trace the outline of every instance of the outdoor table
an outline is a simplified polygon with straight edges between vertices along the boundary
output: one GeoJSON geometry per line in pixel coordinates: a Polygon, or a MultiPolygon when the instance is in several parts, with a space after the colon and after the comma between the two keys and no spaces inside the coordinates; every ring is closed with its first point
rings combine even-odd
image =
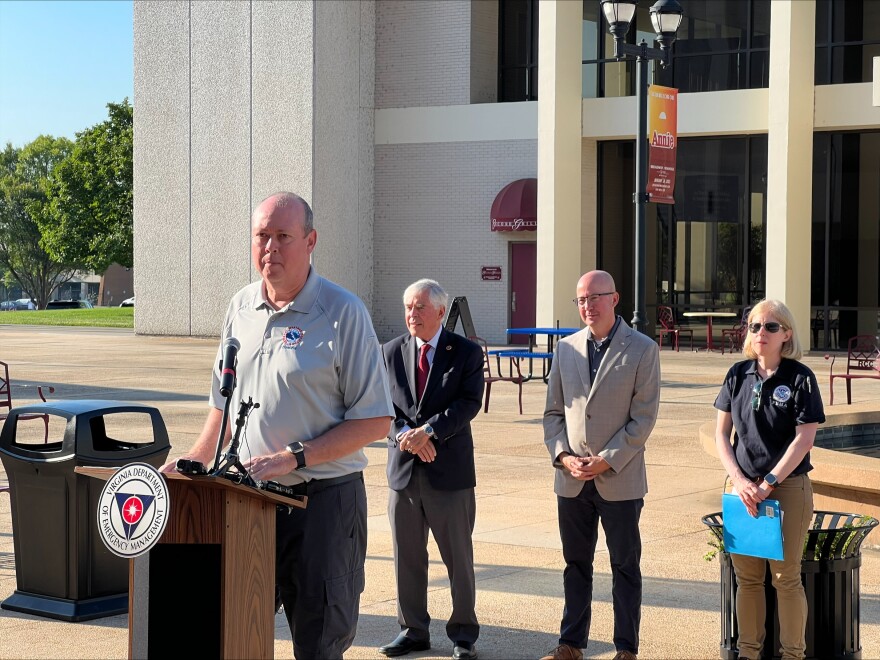
{"type": "Polygon", "coordinates": [[[530,338],[528,350],[517,349],[489,350],[489,354],[496,356],[496,363],[500,374],[500,358],[505,357],[516,360],[528,358],[529,362],[528,374],[524,377],[524,382],[533,379],[533,359],[543,359],[543,369],[542,378],[544,382],[548,381],[555,341],[557,337],[563,337],[577,332],[579,328],[530,327],[532,328],[507,328],[507,335],[526,335],[530,338]],[[540,351],[536,350],[538,335],[547,335],[547,344],[546,351],[540,351]]]}
{"type": "Polygon", "coordinates": [[[683,317],[694,318],[701,318],[705,317],[707,320],[707,342],[702,350],[710,351],[717,350],[713,340],[713,318],[735,318],[740,315],[732,312],[706,312],[687,312],[683,313],[683,317]]]}

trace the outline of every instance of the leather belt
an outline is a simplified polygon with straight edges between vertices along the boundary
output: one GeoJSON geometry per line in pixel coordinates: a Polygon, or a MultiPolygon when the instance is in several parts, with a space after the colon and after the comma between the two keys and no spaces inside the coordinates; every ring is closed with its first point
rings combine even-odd
{"type": "Polygon", "coordinates": [[[355,472],[343,476],[325,479],[314,479],[307,482],[304,482],[291,486],[295,493],[299,495],[313,496],[330,487],[358,480],[363,480],[363,472],[355,472]]]}

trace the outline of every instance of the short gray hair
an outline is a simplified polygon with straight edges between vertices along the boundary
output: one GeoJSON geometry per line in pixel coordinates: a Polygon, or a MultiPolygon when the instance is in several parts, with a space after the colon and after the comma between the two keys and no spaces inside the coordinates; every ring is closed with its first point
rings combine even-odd
{"type": "Polygon", "coordinates": [[[294,203],[298,203],[302,206],[304,214],[303,221],[304,234],[307,235],[314,229],[314,217],[313,212],[309,204],[300,196],[294,193],[286,191],[279,191],[268,196],[257,205],[258,207],[267,201],[274,198],[274,204],[275,208],[282,208],[290,205],[294,203]]]}
{"type": "Polygon", "coordinates": [[[408,299],[415,295],[424,291],[428,292],[429,298],[433,306],[437,308],[447,308],[449,299],[449,296],[437,281],[431,279],[423,278],[413,283],[407,287],[403,294],[403,301],[405,306],[408,299]]]}

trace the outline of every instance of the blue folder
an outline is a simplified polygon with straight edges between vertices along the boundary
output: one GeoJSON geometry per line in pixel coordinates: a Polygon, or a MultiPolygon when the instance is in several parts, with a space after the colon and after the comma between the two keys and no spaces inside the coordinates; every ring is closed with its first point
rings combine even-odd
{"type": "Polygon", "coordinates": [[[723,534],[725,550],[730,553],[739,554],[768,559],[783,560],[782,514],[778,500],[765,500],[758,505],[758,518],[751,516],[739,496],[735,494],[724,494],[722,498],[723,534]]]}

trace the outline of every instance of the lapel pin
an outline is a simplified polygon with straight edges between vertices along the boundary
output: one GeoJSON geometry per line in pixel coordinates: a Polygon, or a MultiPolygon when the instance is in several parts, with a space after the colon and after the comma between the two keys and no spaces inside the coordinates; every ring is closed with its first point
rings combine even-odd
{"type": "Polygon", "coordinates": [[[447,345],[446,348],[447,351],[451,351],[452,349],[451,345],[447,345]]]}

